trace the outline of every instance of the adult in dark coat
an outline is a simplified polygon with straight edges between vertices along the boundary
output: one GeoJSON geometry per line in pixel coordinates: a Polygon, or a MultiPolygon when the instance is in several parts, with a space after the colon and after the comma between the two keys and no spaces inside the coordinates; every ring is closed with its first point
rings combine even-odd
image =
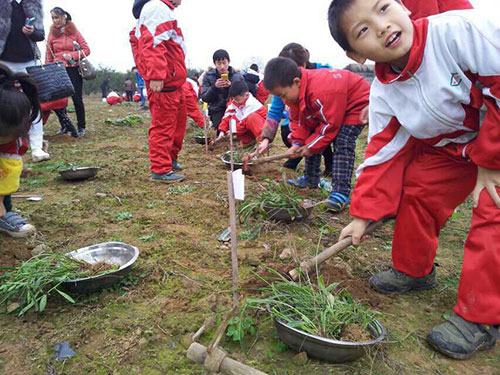
{"type": "Polygon", "coordinates": [[[213,55],[213,60],[215,68],[211,69],[205,73],[202,86],[201,99],[208,104],[209,114],[212,124],[218,131],[218,127],[224,115],[229,97],[229,89],[232,82],[244,80],[242,75],[238,73],[229,65],[230,61],[229,54],[224,50],[217,50],[213,55]],[[220,75],[227,75],[227,79],[224,78],[220,75]]]}

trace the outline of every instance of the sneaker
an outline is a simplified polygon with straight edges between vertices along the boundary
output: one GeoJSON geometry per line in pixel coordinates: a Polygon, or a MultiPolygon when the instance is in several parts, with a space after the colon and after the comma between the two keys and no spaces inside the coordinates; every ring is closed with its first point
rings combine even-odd
{"type": "Polygon", "coordinates": [[[350,201],[349,197],[341,193],[337,192],[331,192],[329,196],[324,202],[328,210],[329,210],[335,213],[341,212],[343,210],[347,207],[348,207],[350,201]]]}
{"type": "Polygon", "coordinates": [[[7,212],[4,216],[0,217],[0,231],[7,234],[12,237],[19,238],[23,238],[35,232],[35,227],[32,225],[27,223],[27,221],[14,212],[7,212]]]}
{"type": "Polygon", "coordinates": [[[85,128],[78,128],[78,136],[80,137],[84,136],[86,131],[85,132],[85,128]]]}
{"type": "Polygon", "coordinates": [[[66,134],[67,130],[66,127],[62,127],[54,134],[58,135],[62,135],[66,134]]]}
{"type": "Polygon", "coordinates": [[[291,179],[287,180],[287,183],[295,187],[302,188],[306,188],[317,189],[318,186],[311,185],[308,181],[306,176],[303,175],[295,179],[291,179]]]}
{"type": "Polygon", "coordinates": [[[181,164],[176,161],[178,160],[172,160],[172,166],[173,170],[180,171],[184,170],[183,169],[182,165],[181,164]]]}
{"type": "Polygon", "coordinates": [[[478,351],[490,349],[495,345],[497,339],[493,336],[500,336],[497,328],[470,322],[453,313],[445,322],[438,325],[431,330],[427,337],[429,344],[438,351],[452,358],[462,360],[470,358],[478,351]]]}
{"type": "Polygon", "coordinates": [[[153,172],[151,175],[151,179],[154,181],[167,183],[174,182],[182,181],[184,178],[184,176],[177,174],[172,171],[170,171],[170,172],[162,174],[158,174],[153,172]]]}
{"type": "Polygon", "coordinates": [[[50,155],[46,152],[41,149],[42,148],[38,149],[32,149],[32,152],[31,157],[33,162],[39,162],[50,159],[50,155]]]}
{"type": "Polygon", "coordinates": [[[325,190],[329,192],[331,192],[332,188],[332,183],[326,179],[325,178],[321,178],[318,187],[321,189],[325,190]]]}
{"type": "Polygon", "coordinates": [[[393,268],[388,271],[382,272],[372,276],[369,281],[372,288],[380,293],[387,294],[393,294],[404,293],[413,290],[428,290],[434,288],[438,283],[435,268],[434,266],[432,270],[427,276],[419,278],[411,277],[393,268]]]}

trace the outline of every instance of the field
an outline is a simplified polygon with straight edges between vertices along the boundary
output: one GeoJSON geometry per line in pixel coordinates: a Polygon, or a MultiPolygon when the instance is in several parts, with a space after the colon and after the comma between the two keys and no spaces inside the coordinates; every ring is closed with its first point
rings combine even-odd
{"type": "MultiPolygon", "coordinates": [[[[114,240],[137,246],[141,253],[134,271],[116,288],[77,298],[74,306],[59,300],[50,301],[44,314],[30,313],[21,318],[0,314],[0,374],[19,375],[204,374],[204,368],[185,359],[185,337],[199,328],[208,315],[219,317],[231,306],[231,263],[229,246],[216,240],[229,221],[226,172],[220,160],[224,145],[207,155],[203,147],[194,143],[189,125],[180,159],[185,169],[186,180],[173,186],[150,182],[146,139],[149,116],[134,104],[110,108],[94,97],[86,97],[88,131],[84,138],[75,140],[67,136],[54,136],[59,124],[53,114],[46,127],[46,137],[50,142],[51,161],[38,164],[26,163],[27,170],[19,193],[43,195],[42,203],[16,199],[13,204],[37,227],[38,235],[26,241],[0,236],[0,266],[10,266],[29,258],[34,247],[42,243],[56,252],[65,252],[93,244],[114,240]],[[98,178],[84,182],[70,183],[59,179],[57,169],[71,164],[79,166],[100,166],[98,178]],[[77,356],[58,363],[54,358],[54,344],[68,341],[77,356]],[[140,114],[144,119],[144,125],[106,125],[103,120],[123,118],[128,114],[140,114]]],[[[258,334],[244,339],[249,352],[246,357],[239,345],[227,338],[221,344],[233,357],[269,374],[284,375],[315,374],[381,374],[489,375],[500,374],[500,346],[464,362],[449,360],[430,349],[424,340],[428,330],[441,321],[454,305],[461,267],[463,245],[469,225],[471,202],[466,201],[451,218],[443,231],[436,261],[440,284],[435,290],[388,298],[370,290],[367,280],[372,273],[389,268],[392,225],[388,223],[358,249],[351,248],[327,263],[322,272],[330,282],[339,281],[357,298],[381,313],[380,319],[389,331],[385,344],[355,363],[334,365],[312,360],[304,364],[295,358],[296,354],[279,341],[271,323],[265,316],[254,317],[258,334]]],[[[279,256],[285,247],[295,251],[298,259],[304,259],[335,242],[342,227],[349,222],[348,213],[334,215],[317,208],[305,223],[268,225],[257,239],[239,241],[240,283],[244,295],[255,293],[258,276],[266,266],[281,270],[291,270],[296,264],[293,259],[281,260],[279,256]]],[[[280,162],[259,166],[247,180],[247,194],[251,195],[264,177],[282,179],[282,168],[280,162]]],[[[358,141],[358,160],[366,143],[366,133],[358,141]]],[[[213,331],[202,336],[201,341],[206,345],[213,335],[213,331]]],[[[320,192],[302,192],[319,201],[320,192]]],[[[277,141],[271,153],[277,153],[283,146],[277,141]]]]}

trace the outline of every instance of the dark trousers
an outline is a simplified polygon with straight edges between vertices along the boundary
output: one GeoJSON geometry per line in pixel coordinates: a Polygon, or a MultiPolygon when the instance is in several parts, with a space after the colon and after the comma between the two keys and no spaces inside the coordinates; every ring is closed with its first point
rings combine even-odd
{"type": "MultiPolygon", "coordinates": [[[[332,167],[332,161],[333,157],[332,144],[325,148],[322,154],[324,159],[325,169],[325,175],[331,175],[332,167]]],[[[281,126],[281,135],[283,143],[289,148],[292,146],[288,139],[288,135],[291,133],[289,126],[281,126]]],[[[290,159],[286,162],[288,168],[296,169],[302,158],[298,158],[294,159],[290,159]]]]}
{"type": "Polygon", "coordinates": [[[85,116],[85,111],[83,99],[82,95],[83,83],[83,79],[78,70],[78,67],[67,67],[67,72],[76,92],[72,97],[73,103],[74,103],[77,120],[77,125],[79,129],[85,129],[86,125],[85,116]]]}
{"type": "MultiPolygon", "coordinates": [[[[343,125],[333,141],[334,150],[332,160],[332,192],[338,192],[350,196],[352,175],[355,161],[355,152],[356,140],[363,129],[363,126],[349,126],[343,125]]],[[[304,174],[311,185],[316,186],[320,181],[321,174],[320,169],[321,159],[321,155],[315,155],[306,158],[306,165],[304,174]]]]}
{"type": "Polygon", "coordinates": [[[103,100],[104,99],[106,99],[108,94],[108,90],[106,89],[101,88],[101,92],[103,100]]]}
{"type": "Polygon", "coordinates": [[[54,110],[54,111],[57,116],[60,123],[61,129],[61,130],[71,132],[73,136],[75,132],[76,134],[76,129],[71,120],[68,116],[67,113],[66,108],[61,108],[63,109],[58,109],[54,110]]]}
{"type": "Polygon", "coordinates": [[[135,92],[131,91],[124,91],[126,92],[127,100],[127,101],[132,102],[133,100],[133,93],[135,92]]]}
{"type": "Polygon", "coordinates": [[[218,128],[223,118],[225,113],[225,109],[221,110],[223,111],[211,112],[210,115],[210,119],[212,122],[213,127],[217,130],[217,134],[219,134],[219,132],[218,128]]]}
{"type": "Polygon", "coordinates": [[[10,195],[6,195],[8,196],[4,196],[3,203],[5,207],[7,212],[13,211],[12,210],[12,199],[10,195]]]}

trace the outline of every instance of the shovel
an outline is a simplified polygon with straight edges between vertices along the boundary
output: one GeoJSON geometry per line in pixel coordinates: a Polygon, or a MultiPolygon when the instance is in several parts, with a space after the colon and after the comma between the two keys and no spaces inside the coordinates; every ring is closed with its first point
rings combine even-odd
{"type": "Polygon", "coordinates": [[[256,154],[254,153],[252,154],[248,154],[244,155],[242,159],[243,161],[243,171],[247,171],[248,169],[250,160],[252,160],[252,165],[256,165],[265,163],[277,160],[288,158],[290,157],[290,154],[286,153],[279,154],[266,157],[262,158],[252,159],[256,154]]]}
{"type": "MultiPolygon", "coordinates": [[[[301,272],[303,274],[308,274],[310,271],[324,262],[328,259],[336,255],[347,248],[352,244],[352,237],[347,237],[334,245],[328,248],[314,257],[308,260],[301,263],[298,269],[294,269],[289,272],[290,277],[295,281],[297,281],[301,272]]],[[[373,232],[384,225],[390,218],[382,219],[376,222],[372,222],[367,228],[365,232],[365,235],[371,234],[373,232]]]]}
{"type": "Polygon", "coordinates": [[[10,197],[16,199],[26,199],[26,200],[35,202],[42,201],[44,197],[40,196],[20,195],[14,195],[10,197]]]}

